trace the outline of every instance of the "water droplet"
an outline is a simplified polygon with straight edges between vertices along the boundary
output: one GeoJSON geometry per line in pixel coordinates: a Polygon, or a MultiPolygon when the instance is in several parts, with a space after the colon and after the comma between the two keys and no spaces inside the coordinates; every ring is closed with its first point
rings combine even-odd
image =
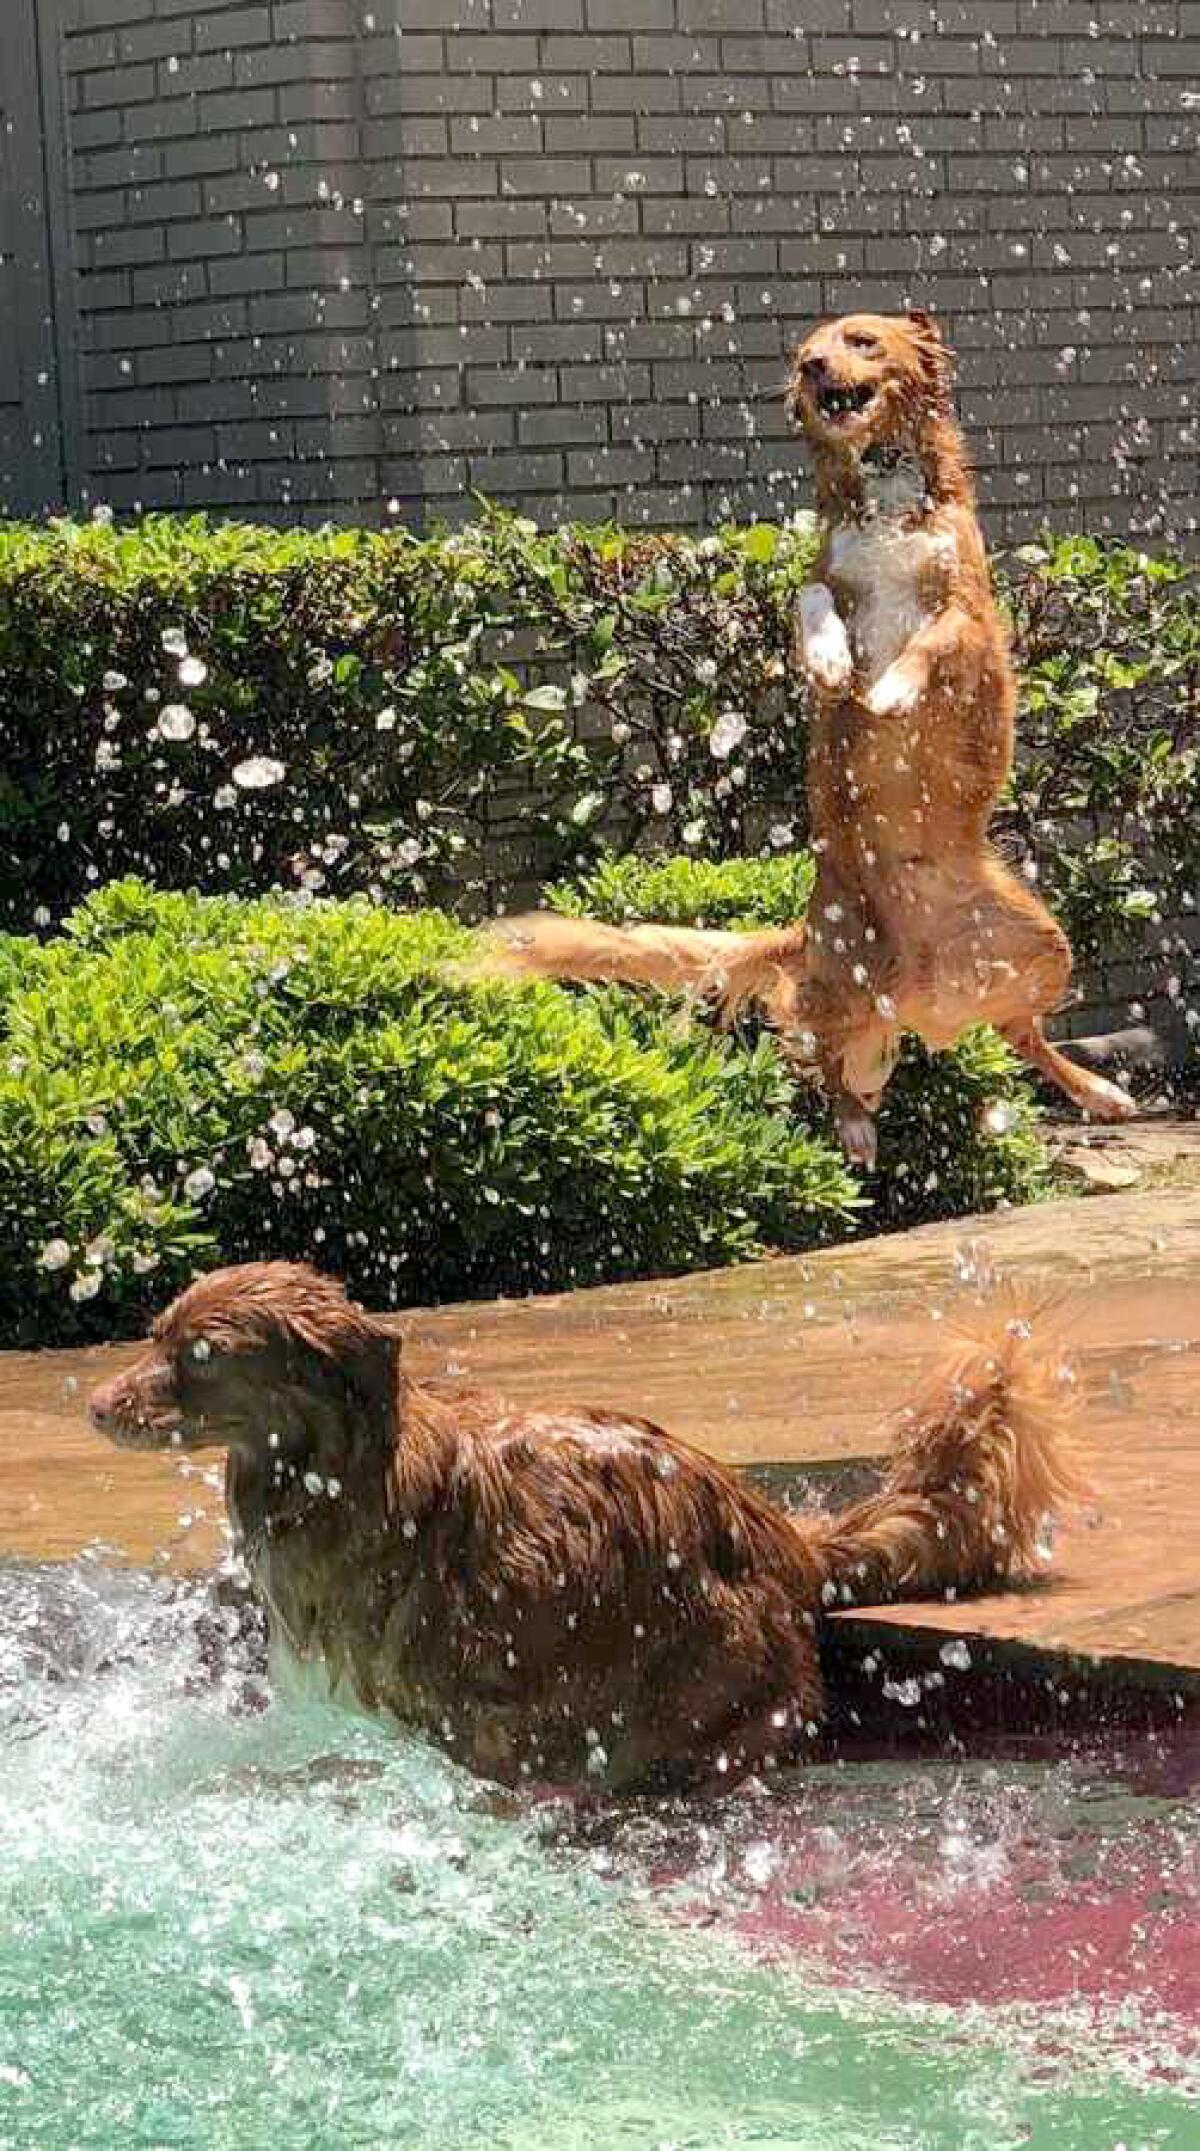
{"type": "Polygon", "coordinates": [[[234,784],[244,790],[266,789],[281,782],[285,774],[284,764],[271,757],[256,755],[248,758],[236,766],[232,773],[234,784]]]}
{"type": "Polygon", "coordinates": [[[953,1639],[941,1647],[939,1654],[941,1663],[956,1670],[969,1671],[972,1662],[970,1651],[965,1641],[961,1639],[953,1639]]]}
{"type": "Polygon", "coordinates": [[[709,740],[709,751],[715,759],[726,759],[744,739],[748,729],[747,719],[739,710],[724,710],[719,716],[713,727],[709,740]]]}

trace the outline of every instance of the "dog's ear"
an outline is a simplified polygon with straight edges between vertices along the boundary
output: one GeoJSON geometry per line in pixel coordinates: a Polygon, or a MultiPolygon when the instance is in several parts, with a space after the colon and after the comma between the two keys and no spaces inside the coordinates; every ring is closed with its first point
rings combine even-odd
{"type": "Polygon", "coordinates": [[[924,308],[909,308],[907,318],[918,330],[923,338],[927,338],[933,343],[944,347],[940,330],[932,314],[924,308]]]}
{"type": "Polygon", "coordinates": [[[952,391],[954,375],[954,359],[933,316],[924,308],[909,308],[906,319],[914,331],[923,366],[930,381],[936,407],[944,414],[949,415],[952,407],[952,391]]]}

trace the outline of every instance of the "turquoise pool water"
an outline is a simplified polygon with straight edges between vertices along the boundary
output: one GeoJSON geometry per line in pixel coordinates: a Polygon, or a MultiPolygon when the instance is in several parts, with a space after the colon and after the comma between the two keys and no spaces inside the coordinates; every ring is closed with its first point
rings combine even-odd
{"type": "Polygon", "coordinates": [[[714,2151],[721,2146],[820,2146],[822,2151],[992,2151],[1041,2144],[1090,2151],[1200,2145],[1200,2070],[1189,1980],[1200,1953],[1200,1792],[1186,1759],[1126,1783],[1115,1766],[905,1764],[817,1770],[803,1787],[698,1812],[575,1813],[554,1803],[511,1811],[423,1748],[309,1702],[254,1710],[256,1679],[233,1647],[216,1681],[199,1661],[194,1607],[84,1565],[55,1577],[8,1577],[0,1615],[0,2144],[21,2151],[75,2147],[429,2147],[429,2151],[714,2151]],[[1029,1960],[987,1977],[994,1936],[1029,1960]],[[1133,1886],[1136,1916],[1112,1936],[1110,1913],[1133,1886]]]}

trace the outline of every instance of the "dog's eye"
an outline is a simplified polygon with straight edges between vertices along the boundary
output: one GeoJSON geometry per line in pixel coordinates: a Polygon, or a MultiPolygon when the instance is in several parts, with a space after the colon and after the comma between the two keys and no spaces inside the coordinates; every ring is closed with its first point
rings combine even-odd
{"type": "Polygon", "coordinates": [[[869,335],[858,333],[851,333],[846,336],[845,340],[849,347],[867,354],[874,355],[878,354],[879,346],[877,340],[869,335]]]}

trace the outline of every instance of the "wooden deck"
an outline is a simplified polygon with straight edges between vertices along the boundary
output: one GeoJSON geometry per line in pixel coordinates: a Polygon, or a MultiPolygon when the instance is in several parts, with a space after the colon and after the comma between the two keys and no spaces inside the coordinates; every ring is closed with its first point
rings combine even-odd
{"type": "MultiPolygon", "coordinates": [[[[1061,1295],[1068,1341],[1080,1364],[1086,1397],[1085,1450],[1096,1502],[1063,1530],[1054,1571],[1044,1588],[965,1603],[881,1610],[880,1634],[928,1653],[938,1631],[1142,1669],[1200,1696],[1200,1190],[1083,1197],[971,1223],[956,1222],[833,1251],[684,1280],[416,1314],[402,1319],[412,1372],[454,1374],[495,1385],[513,1397],[612,1404],[649,1415],[738,1464],[848,1462],[878,1452],[882,1426],[944,1349],[947,1330],[977,1307],[971,1272],[990,1269],[1027,1287],[1033,1299],[1061,1295]]],[[[219,1544],[222,1504],[212,1471],[160,1458],[116,1454],[86,1426],[88,1388],[130,1354],[129,1346],[94,1351],[0,1357],[0,1555],[65,1559],[98,1542],[115,1558],[189,1568],[207,1564],[219,1544]]]]}

